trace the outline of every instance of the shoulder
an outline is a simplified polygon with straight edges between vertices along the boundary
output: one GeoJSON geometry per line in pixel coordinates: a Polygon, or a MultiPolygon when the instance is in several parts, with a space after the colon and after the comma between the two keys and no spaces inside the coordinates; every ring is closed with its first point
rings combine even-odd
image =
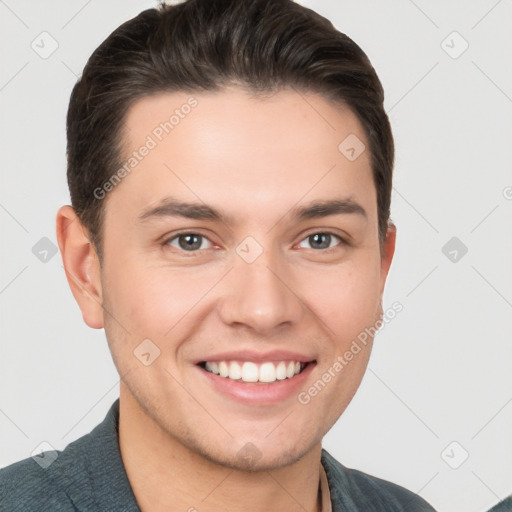
{"type": "MultiPolygon", "coordinates": [[[[0,470],[0,501],[4,510],[20,512],[31,512],[35,510],[46,511],[66,512],[75,510],[65,493],[56,483],[52,477],[48,467],[45,469],[44,459],[41,457],[42,466],[31,457],[12,464],[0,470]]],[[[56,460],[61,452],[51,451],[40,455],[47,460],[56,460]]]]}
{"type": "Polygon", "coordinates": [[[119,398],[112,405],[104,420],[90,432],[67,445],[63,451],[47,451],[33,457],[22,460],[0,470],[0,502],[7,512],[89,512],[93,511],[104,512],[140,512],[124,469],[118,443],[119,398]]]}
{"type": "Polygon", "coordinates": [[[512,496],[510,496],[497,504],[488,511],[490,512],[511,512],[512,510],[512,496]]]}
{"type": "Polygon", "coordinates": [[[109,412],[106,419],[87,434],[71,442],[62,450],[49,450],[12,464],[0,470],[0,503],[10,512],[75,512],[79,510],[96,510],[95,499],[93,494],[94,474],[94,468],[91,464],[91,460],[100,456],[97,452],[105,452],[108,445],[102,440],[109,435],[109,419],[112,413],[109,412]]]}
{"type": "Polygon", "coordinates": [[[416,494],[396,484],[367,474],[357,470],[346,468],[335,459],[326,451],[322,449],[322,461],[328,480],[334,512],[338,510],[364,510],[368,512],[436,512],[425,500],[416,494]]]}

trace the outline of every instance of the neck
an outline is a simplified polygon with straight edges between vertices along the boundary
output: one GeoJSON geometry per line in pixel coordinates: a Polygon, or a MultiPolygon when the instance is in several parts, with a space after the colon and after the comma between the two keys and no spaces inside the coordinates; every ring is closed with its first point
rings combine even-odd
{"type": "Polygon", "coordinates": [[[294,512],[321,512],[318,500],[321,448],[320,443],[298,461],[288,466],[270,470],[250,472],[236,470],[219,465],[192,451],[165,432],[143,411],[130,393],[121,384],[119,428],[119,444],[124,467],[141,512],[156,512],[172,510],[192,512],[212,512],[229,510],[239,512],[265,512],[283,510],[294,512]]]}

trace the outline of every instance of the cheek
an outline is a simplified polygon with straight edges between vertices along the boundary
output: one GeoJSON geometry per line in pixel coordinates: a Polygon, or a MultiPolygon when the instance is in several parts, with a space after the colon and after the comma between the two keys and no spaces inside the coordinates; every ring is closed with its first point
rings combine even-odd
{"type": "Polygon", "coordinates": [[[349,342],[368,326],[373,324],[378,319],[380,299],[380,262],[372,258],[368,258],[369,261],[351,265],[341,265],[337,267],[331,267],[328,271],[316,272],[314,279],[308,278],[309,287],[305,287],[308,304],[314,312],[330,329],[330,333],[341,343],[349,342]]]}
{"type": "Polygon", "coordinates": [[[128,262],[123,266],[111,266],[108,273],[108,286],[109,302],[117,319],[125,324],[133,337],[162,339],[172,331],[173,333],[185,324],[189,315],[196,316],[201,312],[201,304],[209,291],[218,279],[216,272],[206,268],[171,268],[164,266],[153,266],[135,257],[132,262],[128,262]]]}

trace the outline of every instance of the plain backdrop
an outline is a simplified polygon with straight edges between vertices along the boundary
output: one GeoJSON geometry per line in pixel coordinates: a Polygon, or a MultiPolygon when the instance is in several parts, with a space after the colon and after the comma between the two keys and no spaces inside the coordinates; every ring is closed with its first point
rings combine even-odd
{"type": "MultiPolygon", "coordinates": [[[[422,495],[441,512],[481,512],[512,492],[512,374],[511,369],[512,253],[512,1],[312,0],[304,3],[328,18],[367,52],[383,83],[397,149],[392,216],[398,227],[398,243],[385,297],[385,309],[398,300],[404,308],[378,336],[366,376],[353,402],[325,438],[324,447],[344,464],[400,484],[422,495]]],[[[0,78],[1,238],[0,297],[2,313],[0,355],[0,467],[27,457],[44,441],[59,450],[100,423],[118,393],[119,380],[102,331],[86,327],[69,289],[58,252],[42,262],[37,248],[55,246],[55,214],[60,205],[69,203],[65,172],[65,118],[70,92],[92,50],[121,23],[157,3],[150,0],[92,0],[52,1],[0,0],[1,73],[0,78]]]]}

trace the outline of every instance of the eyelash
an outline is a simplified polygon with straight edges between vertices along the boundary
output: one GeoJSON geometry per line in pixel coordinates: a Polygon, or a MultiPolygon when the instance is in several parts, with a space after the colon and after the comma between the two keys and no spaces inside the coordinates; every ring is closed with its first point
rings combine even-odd
{"type": "MultiPolygon", "coordinates": [[[[330,231],[316,231],[306,235],[299,243],[299,244],[303,242],[312,236],[320,234],[324,235],[328,235],[335,238],[340,241],[335,246],[322,249],[316,249],[310,248],[315,252],[327,254],[331,252],[337,248],[341,245],[348,245],[347,241],[339,235],[330,231]]],[[[178,233],[167,239],[161,244],[164,246],[169,246],[172,241],[179,239],[179,237],[190,235],[194,235],[207,240],[211,243],[213,243],[208,237],[199,233],[191,231],[186,232],[178,233]]],[[[191,255],[195,255],[207,249],[200,249],[191,251],[187,251],[180,248],[172,247],[180,252],[191,255]]]]}

